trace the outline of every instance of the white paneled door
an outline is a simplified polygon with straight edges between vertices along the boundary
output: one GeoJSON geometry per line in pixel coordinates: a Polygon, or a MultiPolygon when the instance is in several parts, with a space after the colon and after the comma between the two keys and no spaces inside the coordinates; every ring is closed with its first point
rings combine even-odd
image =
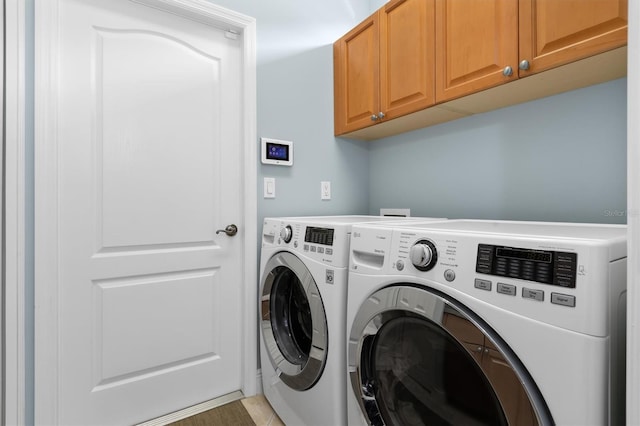
{"type": "MultiPolygon", "coordinates": [[[[56,181],[53,194],[37,194],[52,209],[50,218],[43,217],[39,206],[40,242],[50,236],[57,246],[47,259],[36,259],[41,271],[55,271],[58,277],[36,276],[36,292],[50,284],[58,287],[44,292],[57,300],[35,307],[53,310],[57,336],[36,340],[37,367],[36,386],[36,400],[36,420],[66,425],[133,424],[241,389],[241,316],[243,239],[241,127],[242,71],[242,43],[237,34],[149,6],[152,1],[106,0],[58,0],[57,68],[51,77],[55,107],[55,157],[37,159],[38,172],[56,181]],[[240,231],[233,237],[217,230],[235,223],[240,231]],[[57,389],[53,396],[38,392],[38,385],[52,386],[57,389]],[[39,344],[53,349],[53,354],[43,354],[39,344]],[[47,372],[48,355],[52,358],[51,373],[47,372]]],[[[48,324],[37,324],[37,337],[46,334],[48,324]]]]}

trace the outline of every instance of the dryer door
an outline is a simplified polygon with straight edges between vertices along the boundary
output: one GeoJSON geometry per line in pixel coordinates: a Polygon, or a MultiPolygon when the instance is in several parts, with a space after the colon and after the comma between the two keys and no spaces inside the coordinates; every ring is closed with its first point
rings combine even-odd
{"type": "Polygon", "coordinates": [[[318,287],[310,271],[299,258],[288,252],[282,252],[273,256],[266,264],[262,286],[261,309],[261,321],[262,335],[271,361],[276,371],[280,372],[280,379],[291,388],[302,391],[312,387],[321,376],[326,362],[327,350],[327,326],[325,310],[318,287]]]}
{"type": "Polygon", "coordinates": [[[407,285],[399,285],[382,289],[373,294],[361,307],[354,321],[349,341],[349,370],[351,384],[366,418],[374,425],[422,425],[431,424],[500,425],[524,425],[553,424],[549,411],[533,381],[515,355],[495,332],[475,314],[458,302],[439,292],[407,285]]]}

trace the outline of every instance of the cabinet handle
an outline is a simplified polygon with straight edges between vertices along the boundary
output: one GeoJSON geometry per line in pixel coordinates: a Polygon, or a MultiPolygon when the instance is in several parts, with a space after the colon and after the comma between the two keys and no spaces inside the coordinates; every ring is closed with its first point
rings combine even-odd
{"type": "Polygon", "coordinates": [[[481,353],[483,349],[483,347],[482,346],[478,346],[476,349],[476,352],[481,353]]]}
{"type": "Polygon", "coordinates": [[[508,66],[506,66],[503,70],[503,75],[507,77],[513,75],[513,71],[512,67],[508,66]]]}
{"type": "Polygon", "coordinates": [[[519,69],[524,71],[529,70],[530,66],[530,65],[529,61],[525,60],[522,60],[519,64],[519,69]]]}

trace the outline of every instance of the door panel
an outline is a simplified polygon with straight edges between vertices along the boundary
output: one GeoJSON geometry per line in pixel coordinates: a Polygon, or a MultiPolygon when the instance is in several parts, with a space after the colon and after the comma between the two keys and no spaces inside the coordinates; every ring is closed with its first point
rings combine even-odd
{"type": "Polygon", "coordinates": [[[210,361],[220,353],[219,330],[220,325],[215,319],[216,301],[220,296],[220,286],[214,269],[194,272],[165,274],[124,279],[102,280],[94,284],[94,334],[95,338],[94,355],[96,370],[95,390],[103,386],[112,386],[122,381],[140,379],[142,375],[153,374],[165,369],[187,363],[210,361]],[[139,312],[146,301],[155,299],[155,303],[147,305],[143,317],[139,312]],[[190,330],[187,335],[183,330],[190,330]]]}
{"type": "Polygon", "coordinates": [[[96,123],[98,180],[97,193],[100,202],[102,246],[109,248],[127,246],[205,242],[212,244],[214,207],[220,205],[216,176],[220,154],[214,144],[220,124],[220,60],[178,40],[156,32],[94,30],[96,75],[96,123]]]}
{"type": "Polygon", "coordinates": [[[435,35],[434,22],[434,0],[397,0],[386,5],[380,12],[380,89],[381,111],[390,119],[431,106],[435,103],[434,86],[435,35]]]}
{"type": "Polygon", "coordinates": [[[627,17],[628,11],[627,0],[565,0],[561,1],[551,0],[520,0],[520,60],[527,60],[530,64],[529,70],[519,72],[521,76],[538,72],[615,48],[627,44],[627,17]]]}
{"type": "Polygon", "coordinates": [[[363,128],[374,124],[370,117],[379,112],[379,23],[377,12],[348,33],[334,44],[334,49],[335,121],[335,131],[337,135],[363,128]]]}
{"type": "Polygon", "coordinates": [[[442,102],[511,81],[517,74],[518,42],[518,2],[513,0],[436,0],[436,102],[442,102]],[[510,77],[503,76],[503,71],[506,66],[512,66],[514,75],[510,77]]]}
{"type": "MultiPolygon", "coordinates": [[[[241,385],[241,291],[242,239],[214,233],[231,222],[243,229],[240,140],[241,40],[229,38],[219,29],[129,1],[119,0],[60,0],[60,40],[58,132],[58,221],[53,225],[58,231],[59,310],[57,424],[134,424],[238,390],[241,385]]],[[[38,285],[46,285],[47,277],[38,277],[38,285]]]]}

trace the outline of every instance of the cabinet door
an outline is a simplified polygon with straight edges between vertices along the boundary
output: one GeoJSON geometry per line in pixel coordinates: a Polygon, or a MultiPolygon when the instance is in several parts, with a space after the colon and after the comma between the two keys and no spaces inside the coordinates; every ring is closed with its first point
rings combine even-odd
{"type": "Polygon", "coordinates": [[[528,60],[530,70],[520,71],[520,76],[531,74],[580,59],[627,44],[627,0],[520,0],[520,60],[528,60]]]}
{"type": "Polygon", "coordinates": [[[375,124],[370,117],[379,112],[379,28],[377,12],[334,43],[334,126],[335,134],[339,135],[375,124]]]}
{"type": "Polygon", "coordinates": [[[434,25],[434,0],[392,0],[380,10],[380,92],[381,110],[385,115],[386,120],[423,109],[434,104],[435,100],[434,89],[435,32],[434,25]]]}
{"type": "Polygon", "coordinates": [[[436,102],[442,102],[508,82],[517,77],[518,39],[518,4],[516,0],[436,0],[436,102]],[[512,67],[514,73],[510,76],[502,75],[506,66],[512,67]]]}

